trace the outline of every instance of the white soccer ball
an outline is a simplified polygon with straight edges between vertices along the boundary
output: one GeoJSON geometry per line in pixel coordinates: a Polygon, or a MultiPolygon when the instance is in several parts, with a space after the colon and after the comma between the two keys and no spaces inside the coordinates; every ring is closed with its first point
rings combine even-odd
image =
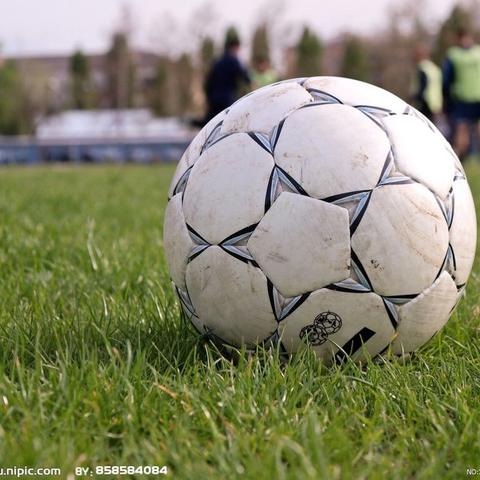
{"type": "Polygon", "coordinates": [[[411,352],[425,343],[446,323],[465,287],[473,262],[476,244],[476,217],[471,193],[461,164],[440,132],[420,113],[389,92],[362,82],[332,76],[290,80],[267,86],[244,97],[209,122],[194,139],[180,161],[171,185],[164,229],[164,244],[171,276],[186,316],[200,332],[220,342],[237,346],[272,342],[291,353],[308,343],[325,362],[340,361],[350,354],[356,362],[391,348],[394,353],[411,352]]]}

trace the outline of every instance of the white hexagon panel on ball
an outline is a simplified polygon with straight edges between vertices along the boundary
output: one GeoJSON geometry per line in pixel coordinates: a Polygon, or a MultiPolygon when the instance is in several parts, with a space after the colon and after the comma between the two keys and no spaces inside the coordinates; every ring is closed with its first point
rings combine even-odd
{"type": "Polygon", "coordinates": [[[285,119],[274,152],[275,162],[302,186],[313,197],[322,199],[349,192],[374,188],[379,179],[390,149],[387,135],[364,114],[359,110],[346,105],[332,103],[324,105],[312,105],[298,110],[285,119]],[[298,131],[302,132],[300,137],[298,131]]]}
{"type": "Polygon", "coordinates": [[[185,190],[183,205],[186,222],[207,241],[213,244],[217,244],[236,231],[258,222],[263,217],[265,198],[269,177],[274,164],[272,156],[264,150],[247,135],[243,133],[228,136],[206,150],[194,166],[185,190]]]}
{"type": "Polygon", "coordinates": [[[240,261],[227,253],[217,246],[211,246],[192,261],[187,268],[186,281],[196,313],[202,323],[217,337],[231,344],[238,346],[245,343],[249,346],[266,339],[276,331],[277,324],[269,302],[266,278],[261,270],[248,263],[240,261]]]}
{"type": "Polygon", "coordinates": [[[364,215],[352,238],[352,247],[366,271],[375,292],[385,296],[397,296],[417,294],[432,285],[441,267],[448,248],[449,237],[447,224],[441,210],[432,193],[422,185],[415,183],[385,185],[375,189],[364,215]]]}
{"type": "Polygon", "coordinates": [[[308,299],[286,319],[280,323],[279,334],[287,351],[294,352],[304,347],[306,341],[310,344],[318,356],[328,363],[343,360],[345,356],[350,355],[357,360],[364,360],[369,356],[374,356],[387,348],[390,342],[394,338],[395,330],[384,307],[381,297],[373,293],[365,293],[343,292],[326,289],[320,289],[310,295],[308,299]]]}

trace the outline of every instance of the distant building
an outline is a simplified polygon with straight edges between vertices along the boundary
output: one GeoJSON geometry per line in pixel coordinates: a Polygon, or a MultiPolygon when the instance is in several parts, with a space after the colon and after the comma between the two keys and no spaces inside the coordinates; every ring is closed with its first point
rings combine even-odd
{"type": "Polygon", "coordinates": [[[109,110],[67,111],[47,117],[38,124],[35,137],[0,137],[0,164],[13,163],[31,164],[41,162],[127,162],[148,163],[158,161],[177,161],[197,132],[177,118],[155,118],[148,109],[132,109],[130,110],[109,110]]]}

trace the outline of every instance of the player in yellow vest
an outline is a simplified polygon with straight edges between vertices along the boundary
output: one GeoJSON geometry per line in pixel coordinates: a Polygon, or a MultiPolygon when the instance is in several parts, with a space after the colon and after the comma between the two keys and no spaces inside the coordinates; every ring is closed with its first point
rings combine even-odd
{"type": "Polygon", "coordinates": [[[415,51],[415,58],[417,69],[413,84],[413,98],[418,110],[431,120],[434,121],[436,116],[442,111],[442,74],[440,69],[430,58],[429,52],[425,45],[419,44],[415,51]]]}
{"type": "Polygon", "coordinates": [[[278,76],[274,69],[270,65],[268,58],[262,56],[258,56],[254,61],[253,69],[251,73],[253,88],[258,88],[274,83],[278,80],[278,76]]]}
{"type": "Polygon", "coordinates": [[[472,148],[471,141],[473,131],[478,129],[480,117],[480,45],[475,44],[472,34],[465,30],[458,30],[456,45],[447,50],[447,56],[443,68],[443,80],[444,110],[450,118],[453,126],[453,146],[459,158],[463,160],[472,148]]]}

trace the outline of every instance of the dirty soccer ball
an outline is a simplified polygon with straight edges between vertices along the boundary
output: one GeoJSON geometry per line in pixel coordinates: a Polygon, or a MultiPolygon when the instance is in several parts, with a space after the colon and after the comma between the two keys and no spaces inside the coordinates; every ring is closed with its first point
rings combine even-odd
{"type": "Polygon", "coordinates": [[[416,110],[385,90],[358,81],[333,77],[314,77],[277,83],[248,94],[209,122],[195,138],[180,161],[171,186],[165,220],[164,243],[171,277],[186,316],[201,333],[224,344],[253,346],[271,342],[286,352],[293,352],[308,344],[324,362],[342,361],[349,354],[356,362],[390,348],[396,355],[413,351],[425,343],[446,323],[464,289],[473,263],[476,244],[476,220],[472,196],[461,164],[440,132],[416,110]]]}

